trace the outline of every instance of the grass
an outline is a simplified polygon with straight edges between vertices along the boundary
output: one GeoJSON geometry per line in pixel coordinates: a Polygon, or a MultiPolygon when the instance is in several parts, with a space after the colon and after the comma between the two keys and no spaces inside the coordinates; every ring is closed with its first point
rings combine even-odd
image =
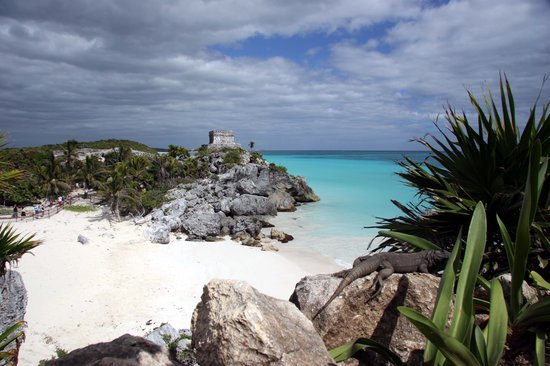
{"type": "Polygon", "coordinates": [[[82,205],[68,205],[70,206],[65,206],[65,208],[63,209],[73,212],[83,213],[86,212],[93,212],[97,210],[98,209],[94,206],[82,205]]]}

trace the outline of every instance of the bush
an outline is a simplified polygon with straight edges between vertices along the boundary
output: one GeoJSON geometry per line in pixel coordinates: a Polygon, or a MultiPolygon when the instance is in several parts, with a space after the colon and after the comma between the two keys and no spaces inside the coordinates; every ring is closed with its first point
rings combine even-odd
{"type": "Polygon", "coordinates": [[[243,150],[241,149],[229,149],[226,153],[223,160],[223,164],[226,165],[237,165],[241,163],[242,158],[243,154],[243,150]]]}
{"type": "Polygon", "coordinates": [[[98,209],[94,206],[80,205],[68,205],[70,206],[65,206],[65,208],[64,209],[68,211],[81,213],[88,212],[93,212],[97,210],[98,209]]]}
{"type": "Polygon", "coordinates": [[[151,211],[155,208],[160,207],[163,203],[167,202],[165,195],[167,191],[163,189],[152,189],[141,193],[141,202],[146,214],[151,211]]]}
{"type": "Polygon", "coordinates": [[[286,167],[277,165],[273,163],[271,163],[270,162],[269,167],[272,171],[278,171],[286,173],[288,172],[286,167]]]}

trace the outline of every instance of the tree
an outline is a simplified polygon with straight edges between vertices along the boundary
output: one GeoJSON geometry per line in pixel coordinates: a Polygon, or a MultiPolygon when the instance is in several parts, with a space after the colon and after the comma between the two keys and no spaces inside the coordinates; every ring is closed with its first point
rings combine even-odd
{"type": "Polygon", "coordinates": [[[187,158],[190,156],[189,151],[189,150],[183,147],[175,145],[169,145],[168,155],[179,160],[182,160],[187,158]]]}
{"type": "Polygon", "coordinates": [[[75,169],[75,162],[77,161],[77,157],[76,154],[78,145],[78,141],[71,139],[72,140],[68,140],[65,144],[65,148],[63,152],[65,157],[65,165],[67,173],[69,177],[69,179],[71,179],[75,169]]]}
{"type": "MultiPolygon", "coordinates": [[[[538,140],[542,142],[541,164],[548,159],[550,151],[550,117],[547,113],[550,102],[545,102],[540,118],[536,117],[536,103],[532,108],[523,131],[516,122],[514,98],[507,78],[500,81],[500,112],[492,95],[485,99],[486,111],[469,91],[470,102],[477,113],[477,124],[470,123],[465,113],[458,114],[449,106],[446,110],[446,120],[449,125],[449,133],[439,129],[442,137],[430,136],[417,140],[431,152],[431,158],[419,163],[408,159],[400,164],[406,172],[398,173],[408,185],[415,188],[422,200],[419,205],[406,205],[393,201],[402,211],[402,215],[381,221],[378,227],[385,230],[380,233],[386,239],[378,246],[377,250],[411,250],[409,246],[396,233],[422,237],[450,251],[461,228],[467,227],[477,202],[481,201],[486,207],[488,236],[483,268],[486,273],[502,272],[508,266],[503,249],[503,241],[497,222],[497,215],[505,226],[515,230],[524,194],[530,153],[534,141],[538,140]]],[[[543,261],[549,258],[548,244],[549,193],[550,185],[547,171],[541,179],[541,198],[533,209],[535,214],[532,226],[533,244],[530,255],[532,266],[538,266],[539,258],[543,261]]]]}
{"type": "Polygon", "coordinates": [[[46,197],[51,201],[55,200],[55,197],[61,194],[68,192],[70,189],[70,185],[63,180],[61,168],[52,151],[44,162],[42,160],[42,164],[36,167],[36,172],[39,184],[44,195],[46,197]]]}
{"type": "Polygon", "coordinates": [[[102,163],[97,157],[92,155],[93,156],[87,156],[84,163],[78,170],[76,176],[80,181],[84,183],[84,188],[86,189],[93,188],[97,187],[99,181],[106,173],[102,163]]]}
{"type": "Polygon", "coordinates": [[[111,212],[115,214],[118,220],[120,220],[121,214],[127,214],[133,211],[136,211],[139,204],[139,195],[135,188],[135,183],[132,178],[128,168],[124,163],[117,163],[106,181],[99,184],[99,195],[102,196],[110,207],[111,212]]]}

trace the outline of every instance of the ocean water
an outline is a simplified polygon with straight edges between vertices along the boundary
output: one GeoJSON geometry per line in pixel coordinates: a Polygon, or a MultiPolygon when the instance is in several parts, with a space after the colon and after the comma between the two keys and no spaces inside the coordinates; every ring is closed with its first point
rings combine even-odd
{"type": "Polygon", "coordinates": [[[396,173],[401,169],[397,162],[407,156],[416,161],[421,161],[427,157],[427,152],[351,151],[267,151],[262,154],[268,161],[286,167],[291,174],[304,176],[317,195],[322,199],[318,202],[301,205],[295,213],[280,213],[272,222],[280,229],[293,235],[296,239],[289,244],[308,247],[335,259],[342,264],[348,265],[358,256],[367,254],[370,241],[376,236],[378,229],[369,229],[364,227],[375,225],[379,217],[389,218],[397,215],[401,212],[390,202],[391,198],[403,203],[415,201],[415,190],[406,186],[396,173]]]}

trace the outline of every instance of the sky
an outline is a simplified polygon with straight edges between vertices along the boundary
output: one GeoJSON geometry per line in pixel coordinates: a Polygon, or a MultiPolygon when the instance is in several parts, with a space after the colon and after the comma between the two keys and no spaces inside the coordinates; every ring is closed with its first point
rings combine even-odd
{"type": "Polygon", "coordinates": [[[446,105],[471,113],[467,90],[481,97],[490,90],[497,96],[500,73],[506,73],[514,92],[518,118],[524,118],[540,94],[539,105],[550,100],[550,82],[541,87],[545,74],[550,74],[550,0],[459,0],[445,1],[402,0],[119,0],[0,0],[0,131],[8,134],[9,146],[33,146],[70,140],[87,141],[112,138],[136,140],[157,148],[172,144],[192,148],[208,142],[209,129],[231,129],[244,147],[253,140],[257,149],[417,150],[422,146],[410,140],[435,132],[434,120],[444,127],[443,113],[446,105]]]}

